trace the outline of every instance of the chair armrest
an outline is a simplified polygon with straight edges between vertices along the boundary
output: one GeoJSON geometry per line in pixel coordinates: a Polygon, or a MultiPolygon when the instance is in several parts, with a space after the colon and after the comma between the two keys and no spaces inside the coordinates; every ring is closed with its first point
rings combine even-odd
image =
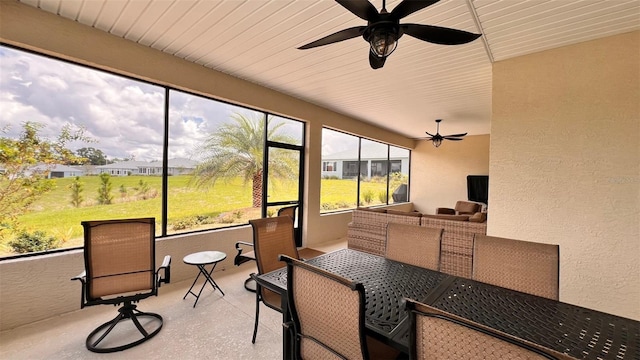
{"type": "Polygon", "coordinates": [[[158,269],[156,273],[157,283],[157,287],[160,287],[162,283],[170,283],[170,272],[171,256],[167,254],[164,258],[162,265],[158,269]],[[160,276],[160,271],[162,270],[163,272],[163,276],[160,276]]]}
{"type": "Polygon", "coordinates": [[[455,209],[449,208],[437,208],[436,210],[436,214],[457,215],[455,209]]]}
{"type": "Polygon", "coordinates": [[[86,270],[70,279],[73,280],[71,281],[76,280],[80,281],[82,286],[81,291],[81,309],[85,307],[86,303],[85,299],[86,287],[86,270]]]}
{"type": "Polygon", "coordinates": [[[255,260],[255,256],[253,252],[242,254],[243,250],[243,246],[245,246],[253,248],[253,244],[251,243],[242,241],[238,241],[237,243],[236,241],[235,247],[238,252],[234,259],[234,265],[238,266],[248,261],[250,261],[255,260]]]}
{"type": "Polygon", "coordinates": [[[83,272],[79,274],[72,278],[70,279],[73,280],[78,280],[84,283],[85,281],[86,275],[86,271],[83,271],[83,272]]]}

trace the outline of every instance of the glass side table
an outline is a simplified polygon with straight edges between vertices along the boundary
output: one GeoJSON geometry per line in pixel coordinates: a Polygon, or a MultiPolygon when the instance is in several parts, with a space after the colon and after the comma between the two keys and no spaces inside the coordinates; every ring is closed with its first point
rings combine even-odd
{"type": "Polygon", "coordinates": [[[218,289],[224,297],[224,293],[211,276],[217,264],[227,258],[226,253],[218,251],[203,251],[201,252],[193,253],[188,255],[183,258],[185,264],[197,266],[199,270],[198,274],[191,286],[183,298],[183,301],[190,294],[194,295],[196,299],[193,305],[194,309],[203,290],[207,283],[208,283],[212,286],[214,291],[218,289]],[[205,280],[198,294],[192,291],[201,274],[204,276],[205,280]],[[213,265],[208,272],[206,268],[207,265],[213,265]]]}

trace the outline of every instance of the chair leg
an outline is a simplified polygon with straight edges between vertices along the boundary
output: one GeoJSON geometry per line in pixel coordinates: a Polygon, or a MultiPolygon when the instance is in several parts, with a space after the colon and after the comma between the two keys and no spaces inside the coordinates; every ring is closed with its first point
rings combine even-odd
{"type": "Polygon", "coordinates": [[[128,302],[118,310],[119,314],[112,320],[101,325],[90,333],[86,340],[86,346],[89,351],[100,353],[106,353],[124,350],[140,344],[153,337],[161,330],[163,323],[162,317],[158,314],[142,312],[136,309],[136,305],[131,304],[131,302],[128,302]],[[143,337],[137,340],[121,345],[110,347],[99,347],[100,344],[120,322],[129,318],[143,337]],[[151,320],[156,322],[156,327],[150,332],[145,329],[139,321],[139,317],[151,318],[151,320]]]}
{"type": "Polygon", "coordinates": [[[260,303],[260,296],[261,290],[259,285],[257,285],[256,290],[256,310],[254,328],[252,340],[252,343],[255,344],[256,337],[258,328],[259,317],[260,303]]]}

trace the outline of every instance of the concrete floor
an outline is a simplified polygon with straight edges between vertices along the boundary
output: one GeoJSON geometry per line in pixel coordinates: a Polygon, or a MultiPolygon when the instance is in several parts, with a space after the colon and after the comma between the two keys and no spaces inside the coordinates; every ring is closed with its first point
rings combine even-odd
{"type": "MultiPolygon", "coordinates": [[[[163,328],[155,337],[140,345],[120,352],[105,354],[99,354],[88,351],[85,346],[86,337],[94,328],[111,319],[117,314],[115,306],[94,306],[9,330],[0,332],[0,359],[209,359],[282,359],[282,314],[261,304],[259,328],[256,343],[251,343],[255,311],[255,294],[244,290],[243,283],[250,273],[256,271],[255,264],[247,263],[240,266],[214,273],[213,278],[224,291],[225,297],[207,285],[194,309],[194,296],[183,297],[193,280],[192,279],[161,286],[158,296],[142,300],[139,304],[140,310],[158,313],[164,318],[163,328]]],[[[327,252],[346,247],[346,241],[342,240],[313,248],[327,252]]]]}

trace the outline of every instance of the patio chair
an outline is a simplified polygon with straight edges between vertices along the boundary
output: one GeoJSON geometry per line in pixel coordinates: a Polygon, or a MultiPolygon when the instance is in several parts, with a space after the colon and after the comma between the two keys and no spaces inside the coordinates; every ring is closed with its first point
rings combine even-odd
{"type": "Polygon", "coordinates": [[[287,264],[287,292],[293,323],[285,325],[293,326],[295,334],[295,359],[370,359],[364,330],[365,320],[365,297],[363,285],[315,267],[287,256],[280,256],[287,264]]]}
{"type": "Polygon", "coordinates": [[[421,226],[396,223],[389,223],[387,226],[387,240],[385,257],[389,259],[428,269],[439,271],[440,267],[441,241],[443,229],[428,228],[421,226]]]}
{"type": "MultiPolygon", "coordinates": [[[[237,241],[235,244],[235,248],[237,253],[234,259],[234,265],[238,266],[246,262],[255,261],[255,253],[253,250],[253,244],[245,241],[237,241]],[[248,250],[250,251],[243,251],[248,250]]],[[[277,216],[290,216],[294,221],[294,239],[298,239],[299,235],[299,229],[295,228],[296,217],[296,212],[298,205],[283,207],[278,210],[277,216]]],[[[250,277],[245,280],[244,285],[245,289],[252,292],[256,291],[255,283],[251,277],[250,277]]]]}
{"type": "MultiPolygon", "coordinates": [[[[255,257],[257,264],[258,274],[264,274],[282,267],[285,265],[278,260],[278,255],[283,254],[298,259],[299,255],[294,241],[293,224],[293,219],[289,216],[280,216],[278,217],[257,219],[249,221],[253,230],[253,246],[255,250],[255,257]]],[[[255,343],[259,320],[260,301],[268,307],[277,311],[282,312],[281,305],[281,296],[277,293],[256,284],[256,311],[252,343],[255,343]]]]}
{"type": "Polygon", "coordinates": [[[157,296],[161,283],[170,283],[170,256],[165,256],[162,266],[155,270],[155,218],[143,218],[138,219],[95,221],[85,221],[81,223],[84,228],[84,255],[85,271],[72,279],[82,282],[81,307],[106,304],[115,306],[123,304],[115,318],[101,325],[90,333],[86,340],[86,348],[93,352],[104,353],[124,350],[140,344],[155,336],[162,329],[163,319],[159,314],[138,311],[135,303],[151,296],[157,296]],[[125,331],[135,328],[124,326],[130,320],[139,333],[125,331]],[[109,335],[117,326],[117,330],[110,339],[109,335]],[[162,269],[163,276],[159,277],[162,269]]]}
{"type": "Polygon", "coordinates": [[[473,252],[473,262],[472,279],[491,284],[555,300],[559,298],[559,245],[554,245],[509,239],[476,234],[474,239],[473,252]]]}
{"type": "Polygon", "coordinates": [[[494,360],[531,359],[554,359],[565,360],[572,359],[570,356],[530,343],[518,338],[471,321],[437,309],[410,299],[406,299],[406,308],[409,315],[409,323],[410,327],[409,336],[409,359],[415,360],[419,359],[442,360],[458,359],[473,360],[479,360],[490,359],[494,360]]]}

